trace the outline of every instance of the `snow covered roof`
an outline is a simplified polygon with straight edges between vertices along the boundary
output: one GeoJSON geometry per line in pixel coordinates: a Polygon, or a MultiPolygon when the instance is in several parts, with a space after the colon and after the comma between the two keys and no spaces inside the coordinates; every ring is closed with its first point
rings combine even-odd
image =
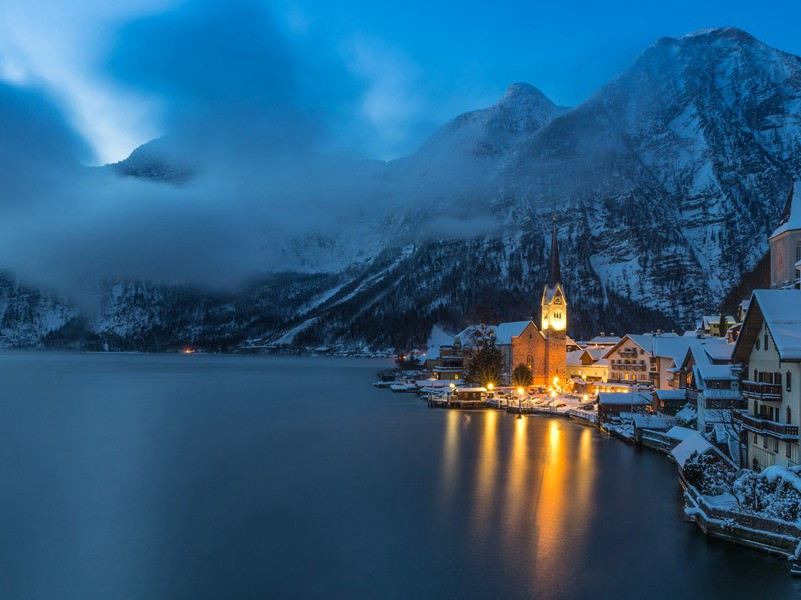
{"type": "Polygon", "coordinates": [[[661,430],[668,430],[672,425],[675,419],[662,417],[642,415],[634,415],[633,420],[634,426],[639,429],[641,428],[645,428],[661,430]]]}
{"type": "Polygon", "coordinates": [[[695,364],[694,371],[696,375],[696,379],[699,389],[703,389],[703,382],[714,380],[719,380],[734,381],[738,380],[738,376],[735,374],[731,365],[695,364]]]}
{"type": "Polygon", "coordinates": [[[771,240],[787,231],[801,229],[801,181],[795,181],[792,189],[790,198],[788,200],[789,210],[789,214],[783,215],[784,219],[777,229],[774,231],[770,237],[771,240]]]}
{"type": "Polygon", "coordinates": [[[438,325],[434,325],[431,332],[427,343],[426,358],[431,360],[439,358],[440,354],[440,346],[445,345],[452,345],[454,341],[453,336],[449,335],[438,325]]]}
{"type": "Polygon", "coordinates": [[[801,290],[755,290],[752,295],[751,302],[741,331],[736,343],[733,358],[739,362],[746,362],[763,322],[765,323],[776,346],[781,361],[801,362],[801,290]]]}
{"type": "MultiPolygon", "coordinates": [[[[703,344],[706,355],[713,361],[727,361],[731,359],[732,353],[735,345],[727,342],[725,343],[711,343],[703,344]]],[[[724,338],[710,338],[715,339],[725,340],[724,338]]]]}
{"type": "Polygon", "coordinates": [[[702,454],[715,448],[697,431],[693,431],[685,437],[684,440],[671,450],[671,454],[682,469],[686,462],[694,452],[698,452],[698,454],[702,454]]]}
{"type": "Polygon", "coordinates": [[[666,435],[671,439],[677,441],[681,441],[685,440],[689,436],[697,432],[696,430],[678,426],[674,426],[667,431],[666,435]]]}
{"type": "Polygon", "coordinates": [[[482,330],[489,334],[494,334],[497,326],[489,325],[486,326],[482,325],[470,325],[454,336],[454,340],[458,340],[463,347],[473,347],[473,336],[481,334],[482,330]]]}
{"type": "Polygon", "coordinates": [[[581,359],[585,352],[585,350],[574,350],[576,351],[567,352],[566,357],[566,364],[569,366],[582,366],[583,364],[581,359]]]}
{"type": "Polygon", "coordinates": [[[602,348],[586,348],[585,351],[596,361],[601,361],[605,355],[608,349],[602,348]]]}
{"type": "Polygon", "coordinates": [[[623,405],[646,404],[651,404],[645,397],[638,393],[618,392],[600,392],[598,395],[599,404],[604,405],[623,405]]]}
{"type": "Polygon", "coordinates": [[[512,337],[516,337],[522,334],[523,330],[532,322],[529,320],[524,321],[501,323],[495,327],[496,343],[507,345],[512,343],[512,337]]]}
{"type": "Polygon", "coordinates": [[[596,336],[587,342],[590,345],[612,345],[616,344],[620,342],[621,338],[617,336],[596,336]]]}
{"type": "Polygon", "coordinates": [[[686,397],[686,390],[684,389],[672,390],[674,389],[660,389],[652,391],[653,395],[654,393],[658,399],[663,400],[684,400],[686,397]]]}

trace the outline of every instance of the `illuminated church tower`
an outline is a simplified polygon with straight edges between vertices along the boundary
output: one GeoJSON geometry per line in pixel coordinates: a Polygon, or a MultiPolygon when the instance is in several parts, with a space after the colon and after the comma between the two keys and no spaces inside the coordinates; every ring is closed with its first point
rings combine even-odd
{"type": "Polygon", "coordinates": [[[549,273],[549,277],[543,292],[541,303],[541,330],[546,342],[545,355],[545,370],[547,374],[549,384],[553,384],[558,376],[558,385],[563,386],[566,382],[566,340],[567,304],[561,278],[559,256],[556,233],[556,223],[554,218],[549,273]]]}

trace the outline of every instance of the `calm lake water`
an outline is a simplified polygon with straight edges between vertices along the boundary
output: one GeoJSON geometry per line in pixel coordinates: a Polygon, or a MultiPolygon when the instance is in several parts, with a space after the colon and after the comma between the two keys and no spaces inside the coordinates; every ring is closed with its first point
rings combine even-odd
{"type": "Polygon", "coordinates": [[[4,484],[0,502],[0,597],[5,599],[232,598],[649,598],[793,598],[799,594],[799,582],[789,578],[786,562],[704,537],[694,526],[679,520],[682,504],[674,467],[662,456],[633,448],[566,420],[535,417],[519,420],[501,413],[433,410],[416,398],[371,387],[382,361],[218,356],[42,354],[0,353],[0,475],[4,484]]]}

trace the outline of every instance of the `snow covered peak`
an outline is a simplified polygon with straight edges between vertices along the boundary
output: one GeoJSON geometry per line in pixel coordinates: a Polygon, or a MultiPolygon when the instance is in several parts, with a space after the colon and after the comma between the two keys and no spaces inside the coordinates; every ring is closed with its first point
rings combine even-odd
{"type": "Polygon", "coordinates": [[[530,84],[523,82],[517,82],[509,85],[505,93],[496,105],[497,106],[507,105],[513,103],[541,103],[547,106],[555,106],[539,89],[530,84]]]}
{"type": "Polygon", "coordinates": [[[477,156],[490,156],[508,153],[527,135],[535,132],[569,110],[569,108],[557,106],[538,89],[527,83],[518,82],[510,85],[499,101],[487,108],[465,113],[447,123],[430,137],[421,149],[422,154],[459,153],[465,152],[477,156]]]}
{"type": "Polygon", "coordinates": [[[692,39],[696,38],[719,39],[727,39],[741,41],[758,41],[752,35],[745,31],[734,27],[720,27],[716,28],[706,28],[697,30],[684,35],[680,39],[692,39]]]}

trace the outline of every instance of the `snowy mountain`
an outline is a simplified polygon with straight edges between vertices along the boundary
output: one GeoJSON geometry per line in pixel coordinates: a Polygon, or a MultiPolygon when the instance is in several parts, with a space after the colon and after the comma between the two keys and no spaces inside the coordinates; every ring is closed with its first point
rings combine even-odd
{"type": "MultiPolygon", "coordinates": [[[[321,344],[380,349],[421,345],[435,323],[452,330],[469,320],[518,320],[536,313],[548,262],[545,241],[555,211],[569,307],[569,333],[578,338],[600,330],[617,332],[690,327],[698,314],[718,311],[726,294],[762,259],[793,179],[801,174],[801,59],[767,46],[737,29],[715,29],[657,41],[592,97],[573,109],[556,106],[531,85],[514,83],[495,106],[461,115],[441,128],[414,155],[360,172],[381,182],[386,209],[348,207],[353,225],[324,228],[274,240],[295,274],[269,275],[259,282],[225,294],[211,294],[179,287],[125,282],[100,286],[100,311],[84,316],[61,297],[43,302],[5,280],[0,281],[0,344],[38,344],[46,337],[76,344],[112,342],[114,348],[143,347],[154,349],[207,340],[219,346],[282,344],[317,347],[321,344]],[[73,323],[70,335],[57,337],[62,323],[73,323]]],[[[192,161],[160,161],[156,153],[139,149],[117,168],[127,175],[175,181],[175,167],[192,161]]],[[[324,170],[314,172],[325,188],[324,170]]]]}

